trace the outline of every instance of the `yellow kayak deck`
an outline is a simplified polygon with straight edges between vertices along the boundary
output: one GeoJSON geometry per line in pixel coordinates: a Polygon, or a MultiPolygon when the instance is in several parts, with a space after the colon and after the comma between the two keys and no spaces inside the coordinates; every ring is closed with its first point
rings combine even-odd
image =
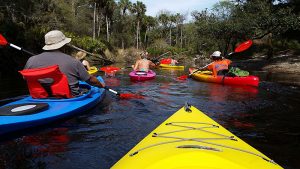
{"type": "Polygon", "coordinates": [[[88,73],[90,74],[93,74],[97,72],[98,71],[97,67],[93,66],[91,66],[89,71],[88,69],[88,73]]]}
{"type": "Polygon", "coordinates": [[[197,169],[277,169],[283,168],[277,164],[260,152],[246,143],[224,128],[193,106],[185,106],[179,110],[154,130],[139,143],[111,168],[116,169],[197,169]]]}
{"type": "Polygon", "coordinates": [[[164,69],[184,69],[184,66],[178,66],[174,65],[174,66],[167,64],[160,64],[159,66],[164,69]]]}

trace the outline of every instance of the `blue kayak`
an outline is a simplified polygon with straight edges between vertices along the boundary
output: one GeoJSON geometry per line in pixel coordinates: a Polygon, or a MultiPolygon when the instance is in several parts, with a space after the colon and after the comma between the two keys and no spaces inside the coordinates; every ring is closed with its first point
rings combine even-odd
{"type": "MultiPolygon", "coordinates": [[[[97,105],[104,97],[105,93],[105,89],[91,86],[84,82],[80,82],[80,87],[83,88],[88,89],[84,95],[75,98],[65,99],[34,99],[30,96],[26,97],[22,99],[5,105],[0,107],[0,135],[2,135],[21,130],[42,125],[49,124],[54,121],[69,117],[74,115],[85,111],[97,105]]],[[[100,77],[96,77],[102,82],[105,81],[100,77]]]]}

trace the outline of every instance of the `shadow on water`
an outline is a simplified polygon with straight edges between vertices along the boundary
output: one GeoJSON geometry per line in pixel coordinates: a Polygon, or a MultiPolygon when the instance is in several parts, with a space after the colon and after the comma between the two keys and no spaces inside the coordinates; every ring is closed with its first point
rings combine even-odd
{"type": "MultiPolygon", "coordinates": [[[[298,160],[300,129],[299,125],[300,117],[298,111],[300,107],[299,87],[287,86],[265,80],[264,75],[261,76],[262,82],[259,88],[228,86],[198,82],[191,79],[184,81],[177,80],[176,77],[187,73],[183,71],[156,70],[158,75],[155,80],[135,83],[130,81],[128,74],[130,69],[126,69],[117,73],[115,77],[105,79],[108,86],[122,93],[135,93],[145,95],[144,99],[136,99],[124,100],[108,92],[102,103],[96,107],[80,115],[40,130],[22,134],[13,139],[6,140],[0,143],[0,168],[33,168],[62,169],[66,168],[79,169],[85,168],[94,169],[108,169],[132,148],[136,144],[162,122],[184,105],[186,100],[242,139],[265,154],[285,168],[295,169],[300,167],[298,160]]],[[[6,84],[6,92],[1,94],[1,98],[8,98],[15,90],[6,84]]],[[[19,89],[21,95],[26,94],[26,86],[19,89]]]]}

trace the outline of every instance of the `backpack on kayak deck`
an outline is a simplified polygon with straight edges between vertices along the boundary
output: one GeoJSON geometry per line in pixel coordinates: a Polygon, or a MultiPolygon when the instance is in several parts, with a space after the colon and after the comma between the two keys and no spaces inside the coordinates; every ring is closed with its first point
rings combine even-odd
{"type": "Polygon", "coordinates": [[[242,70],[236,67],[231,67],[228,72],[228,74],[238,76],[240,77],[249,76],[249,72],[244,70],[242,70]]]}

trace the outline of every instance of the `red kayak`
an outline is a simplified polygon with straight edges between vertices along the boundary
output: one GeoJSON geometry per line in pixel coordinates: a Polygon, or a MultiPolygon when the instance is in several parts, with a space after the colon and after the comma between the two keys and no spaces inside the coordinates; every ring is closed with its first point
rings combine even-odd
{"type": "Polygon", "coordinates": [[[138,71],[133,71],[129,73],[130,79],[133,81],[143,81],[150,80],[155,78],[156,74],[154,71],[150,70],[148,72],[138,71]]]}
{"type": "Polygon", "coordinates": [[[190,75],[192,73],[191,77],[196,80],[204,82],[216,83],[228,85],[241,85],[252,86],[257,87],[259,84],[259,78],[256,76],[249,76],[241,77],[235,76],[237,77],[221,76],[213,76],[210,71],[199,71],[195,73],[193,73],[196,69],[194,68],[189,68],[190,75]]]}

